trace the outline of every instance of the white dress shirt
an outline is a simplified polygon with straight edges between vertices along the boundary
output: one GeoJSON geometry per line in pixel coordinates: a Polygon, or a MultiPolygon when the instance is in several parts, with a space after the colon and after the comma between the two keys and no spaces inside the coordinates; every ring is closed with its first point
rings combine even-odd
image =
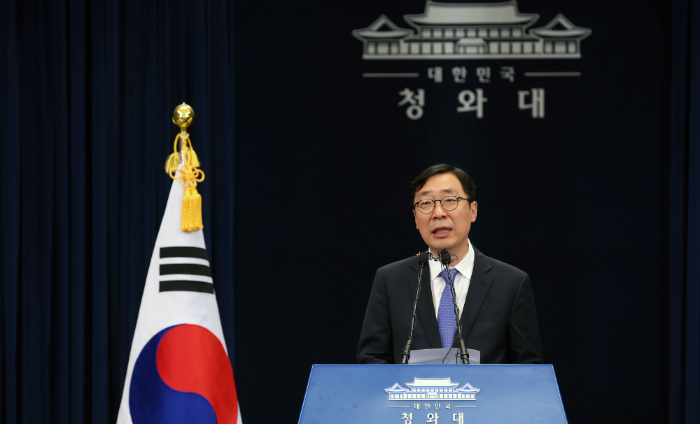
{"type": "MultiPolygon", "coordinates": [[[[468,239],[469,245],[469,249],[466,257],[459,262],[454,268],[459,271],[455,278],[454,285],[457,303],[459,308],[460,318],[463,310],[465,301],[470,284],[474,265],[474,251],[470,241],[468,239]]],[[[442,266],[440,262],[430,260],[429,263],[431,283],[431,287],[433,298],[435,313],[437,318],[441,299],[443,291],[446,287],[446,283],[441,276],[442,266]]]]}

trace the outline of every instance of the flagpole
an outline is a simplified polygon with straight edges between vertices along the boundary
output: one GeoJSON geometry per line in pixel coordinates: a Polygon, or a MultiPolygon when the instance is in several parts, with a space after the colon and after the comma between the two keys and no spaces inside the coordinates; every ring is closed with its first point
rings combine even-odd
{"type": "Polygon", "coordinates": [[[192,123],[194,114],[193,108],[184,103],[175,108],[172,121],[180,128],[172,144],[172,151],[165,164],[165,170],[173,181],[161,225],[151,258],[133,340],[117,424],[133,424],[171,422],[176,415],[178,422],[214,422],[232,424],[242,424],[231,362],[226,347],[215,295],[213,275],[203,233],[201,198],[195,187],[205,179],[187,129],[192,123]]]}

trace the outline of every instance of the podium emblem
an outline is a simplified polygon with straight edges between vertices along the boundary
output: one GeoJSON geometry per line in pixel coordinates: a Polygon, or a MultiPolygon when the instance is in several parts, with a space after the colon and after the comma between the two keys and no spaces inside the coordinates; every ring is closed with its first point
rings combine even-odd
{"type": "Polygon", "coordinates": [[[395,401],[431,400],[474,401],[476,400],[475,394],[481,390],[474,387],[468,382],[461,387],[459,383],[453,382],[448,378],[414,378],[414,381],[405,383],[406,388],[396,383],[391,387],[384,390],[389,396],[388,400],[395,401]]]}

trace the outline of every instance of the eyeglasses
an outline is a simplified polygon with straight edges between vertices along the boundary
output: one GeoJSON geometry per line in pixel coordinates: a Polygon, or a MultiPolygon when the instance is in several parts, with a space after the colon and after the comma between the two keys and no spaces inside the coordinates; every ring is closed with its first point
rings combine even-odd
{"type": "Polygon", "coordinates": [[[444,210],[449,211],[453,210],[457,208],[460,200],[465,200],[470,203],[473,201],[466,198],[455,196],[446,196],[441,199],[436,200],[430,199],[422,199],[414,204],[414,208],[417,207],[420,212],[426,214],[431,213],[434,209],[436,203],[440,202],[441,206],[444,210]]]}

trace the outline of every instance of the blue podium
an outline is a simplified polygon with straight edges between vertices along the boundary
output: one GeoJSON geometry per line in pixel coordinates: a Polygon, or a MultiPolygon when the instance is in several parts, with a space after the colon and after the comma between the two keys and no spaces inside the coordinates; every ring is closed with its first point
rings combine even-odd
{"type": "Polygon", "coordinates": [[[535,423],[558,424],[567,422],[554,371],[552,365],[313,365],[299,420],[299,424],[404,424],[431,423],[438,424],[459,423],[502,424],[515,423],[522,424],[535,423]]]}

